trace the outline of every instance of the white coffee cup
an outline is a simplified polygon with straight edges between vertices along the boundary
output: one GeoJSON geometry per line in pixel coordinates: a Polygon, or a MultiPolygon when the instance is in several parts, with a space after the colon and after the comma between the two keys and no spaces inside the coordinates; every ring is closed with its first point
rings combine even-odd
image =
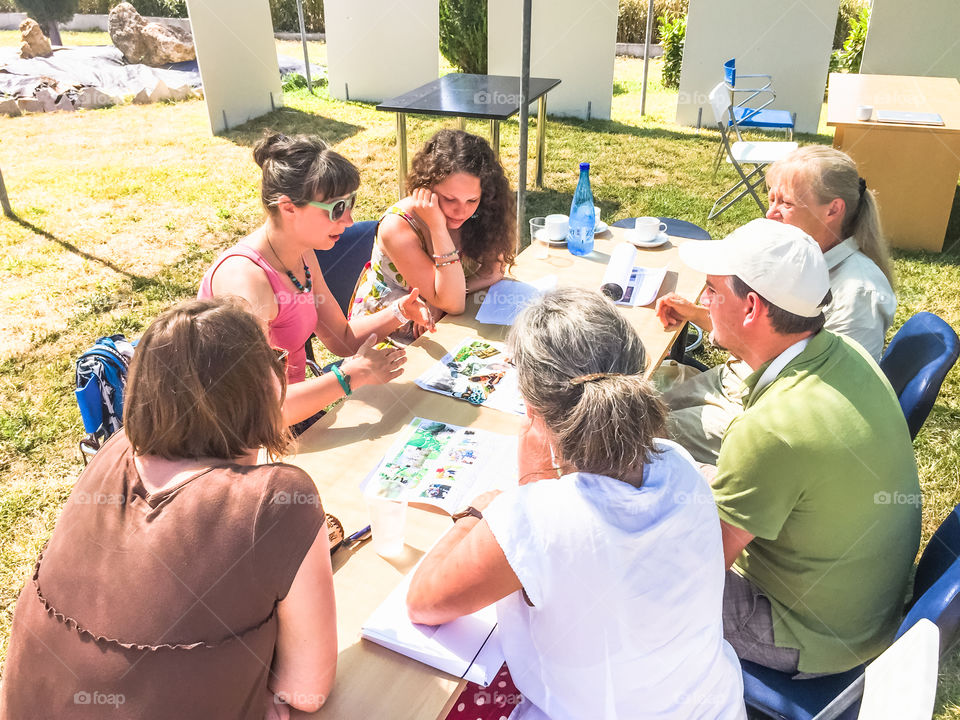
{"type": "Polygon", "coordinates": [[[648,243],[654,241],[661,232],[665,232],[667,228],[666,224],[662,222],[656,217],[637,217],[635,223],[635,234],[633,235],[637,241],[648,243]]]}
{"type": "Polygon", "coordinates": [[[371,543],[375,552],[385,557],[393,557],[404,553],[404,543],[407,502],[390,500],[378,497],[366,497],[369,512],[372,538],[371,543]]]}
{"type": "Polygon", "coordinates": [[[859,105],[856,110],[856,117],[858,121],[868,121],[871,119],[873,112],[873,107],[869,105],[859,105]]]}
{"type": "Polygon", "coordinates": [[[546,216],[545,224],[547,235],[550,240],[555,242],[565,240],[567,236],[569,227],[569,217],[564,214],[553,214],[546,216]]]}

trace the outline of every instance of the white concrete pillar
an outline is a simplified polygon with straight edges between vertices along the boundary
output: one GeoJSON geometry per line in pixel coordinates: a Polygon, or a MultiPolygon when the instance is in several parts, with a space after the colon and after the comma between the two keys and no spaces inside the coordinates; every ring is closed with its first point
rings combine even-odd
{"type": "Polygon", "coordinates": [[[700,108],[704,126],[716,127],[708,97],[710,90],[723,79],[723,62],[735,57],[738,73],[771,73],[777,98],[771,107],[797,113],[796,129],[801,132],[816,132],[824,96],[839,0],[806,0],[796,3],[774,2],[767,0],[690,0],[676,121],[683,125],[696,125],[700,108]]]}
{"type": "MultiPolygon", "coordinates": [[[[530,76],[561,78],[562,83],[548,94],[547,109],[549,114],[610,119],[618,9],[618,0],[598,0],[586,3],[581,0],[534,0],[532,12],[530,76]]],[[[488,74],[520,76],[522,3],[515,0],[488,0],[488,74]]]]}
{"type": "Polygon", "coordinates": [[[437,78],[439,73],[439,0],[324,0],[324,13],[330,94],[337,98],[378,102],[390,97],[402,94],[437,78]]]}
{"type": "Polygon", "coordinates": [[[271,111],[272,107],[282,105],[281,83],[271,16],[267,0],[186,0],[212,131],[216,134],[271,111]]]}

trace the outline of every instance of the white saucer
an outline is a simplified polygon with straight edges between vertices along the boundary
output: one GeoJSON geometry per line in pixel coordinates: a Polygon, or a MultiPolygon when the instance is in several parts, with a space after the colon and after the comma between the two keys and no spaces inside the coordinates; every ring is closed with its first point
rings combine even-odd
{"type": "Polygon", "coordinates": [[[597,220],[594,230],[595,235],[596,234],[605,232],[609,229],[607,223],[601,220],[597,220]]]}
{"type": "Polygon", "coordinates": [[[637,247],[643,249],[649,249],[659,247],[663,245],[669,241],[669,238],[666,232],[660,232],[652,241],[641,241],[632,239],[628,231],[627,240],[637,247]]]}

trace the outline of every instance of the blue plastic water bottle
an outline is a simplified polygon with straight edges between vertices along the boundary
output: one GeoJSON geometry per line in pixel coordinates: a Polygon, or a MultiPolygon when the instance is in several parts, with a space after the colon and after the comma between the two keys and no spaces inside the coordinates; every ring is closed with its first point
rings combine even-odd
{"type": "Polygon", "coordinates": [[[590,254],[594,247],[595,210],[589,177],[589,163],[583,162],[580,166],[580,175],[573,198],[569,218],[569,228],[567,242],[568,249],[573,255],[582,256],[590,254]]]}

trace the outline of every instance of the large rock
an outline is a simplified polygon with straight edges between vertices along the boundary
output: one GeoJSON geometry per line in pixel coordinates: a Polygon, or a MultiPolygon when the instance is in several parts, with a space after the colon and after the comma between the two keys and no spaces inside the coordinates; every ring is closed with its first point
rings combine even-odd
{"type": "Polygon", "coordinates": [[[20,50],[20,57],[24,59],[28,59],[36,57],[48,57],[52,55],[52,47],[50,41],[43,33],[38,23],[32,19],[27,18],[19,26],[22,38],[22,42],[20,50]]]}
{"type": "Polygon", "coordinates": [[[114,44],[123,54],[127,62],[144,64],[149,66],[158,67],[174,63],[194,60],[196,55],[191,33],[178,27],[166,26],[153,22],[147,23],[131,4],[124,2],[116,6],[110,11],[108,25],[109,33],[114,44]]]}

